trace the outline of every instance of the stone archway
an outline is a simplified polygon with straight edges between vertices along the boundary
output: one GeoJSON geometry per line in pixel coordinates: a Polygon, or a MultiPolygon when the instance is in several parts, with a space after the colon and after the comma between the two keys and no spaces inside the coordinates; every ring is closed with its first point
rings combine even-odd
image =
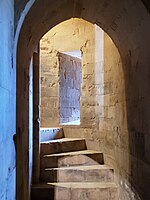
{"type": "MultiPolygon", "coordinates": [[[[149,105],[148,100],[149,96],[147,90],[149,87],[149,66],[150,62],[148,53],[150,49],[149,41],[150,29],[148,25],[150,21],[150,17],[141,1],[127,0],[126,1],[112,0],[108,2],[104,0],[100,2],[97,0],[92,1],[88,0],[57,0],[53,1],[47,0],[36,0],[34,1],[30,1],[23,15],[22,20],[18,26],[16,38],[16,43],[17,51],[16,55],[17,83],[17,136],[18,140],[17,161],[17,199],[22,199],[27,200],[29,197],[29,128],[29,68],[31,57],[36,46],[41,37],[50,29],[62,21],[75,17],[82,18],[92,23],[95,23],[108,33],[118,48],[124,64],[124,76],[126,88],[128,130],[125,130],[126,134],[120,138],[119,145],[116,147],[118,151],[108,153],[110,157],[116,156],[115,161],[119,163],[124,154],[122,152],[129,158],[128,166],[130,174],[126,181],[131,178],[131,183],[140,194],[146,198],[149,198],[148,186],[149,180],[143,180],[142,175],[146,177],[149,173],[148,164],[150,161],[148,154],[150,150],[146,141],[150,140],[148,123],[149,119],[149,113],[147,107],[149,105]],[[126,143],[128,147],[125,152],[123,143],[126,143]],[[137,113],[136,103],[139,107],[139,112],[137,113]],[[142,176],[137,176],[141,172],[142,176]],[[138,169],[134,168],[138,165],[138,169]],[[146,51],[142,50],[143,47],[146,51]],[[140,118],[141,114],[143,118],[140,118]]],[[[125,160],[122,160],[119,166],[124,171],[125,177],[126,175],[125,160]]],[[[121,176],[120,183],[126,184],[121,176]]]]}

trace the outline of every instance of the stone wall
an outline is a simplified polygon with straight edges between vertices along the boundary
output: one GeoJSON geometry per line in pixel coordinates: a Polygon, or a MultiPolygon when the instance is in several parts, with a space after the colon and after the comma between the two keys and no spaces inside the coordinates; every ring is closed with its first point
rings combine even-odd
{"type": "Polygon", "coordinates": [[[14,1],[2,0],[0,3],[0,45],[1,43],[0,50],[0,199],[5,200],[7,199],[12,200],[16,199],[16,195],[15,191],[16,191],[15,185],[16,181],[16,168],[15,151],[15,147],[13,139],[14,135],[16,132],[16,93],[15,78],[16,80],[15,74],[16,70],[14,65],[13,67],[13,50],[14,28],[14,1]]]}
{"type": "Polygon", "coordinates": [[[77,50],[81,50],[82,54],[82,83],[81,87],[80,110],[80,118],[81,126],[90,126],[88,127],[98,126],[98,115],[96,107],[97,107],[99,101],[98,96],[96,101],[95,95],[98,90],[98,87],[101,81],[97,75],[100,71],[101,72],[100,76],[103,77],[103,70],[102,72],[103,64],[103,31],[99,28],[97,28],[97,42],[95,37],[96,31],[95,32],[96,26],[92,24],[81,19],[71,19],[58,25],[49,31],[41,40],[41,104],[41,127],[50,127],[59,126],[59,79],[58,75],[59,69],[59,62],[57,56],[57,52],[68,52],[77,50]]]}
{"type": "Polygon", "coordinates": [[[59,104],[59,63],[57,53],[59,52],[55,51],[48,53],[42,46],[41,48],[41,98],[41,111],[40,109],[41,117],[41,126],[44,127],[57,127],[59,123],[59,108],[58,110],[59,104]]]}
{"type": "Polygon", "coordinates": [[[75,121],[80,120],[80,102],[81,88],[82,76],[81,59],[74,57],[65,54],[59,53],[58,58],[59,56],[59,111],[60,123],[74,122],[75,121]]]}

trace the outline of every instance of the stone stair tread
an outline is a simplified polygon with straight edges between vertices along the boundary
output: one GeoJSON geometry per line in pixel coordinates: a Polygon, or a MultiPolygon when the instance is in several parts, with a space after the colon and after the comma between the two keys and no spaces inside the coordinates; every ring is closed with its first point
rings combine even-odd
{"type": "Polygon", "coordinates": [[[33,190],[34,189],[43,188],[48,188],[50,189],[56,187],[72,188],[88,189],[89,187],[89,189],[92,188],[94,189],[99,188],[117,188],[117,185],[114,183],[107,182],[107,183],[91,182],[75,182],[59,183],[48,183],[50,182],[46,183],[36,184],[32,185],[33,190]]]}
{"type": "Polygon", "coordinates": [[[58,187],[71,188],[78,188],[82,189],[81,188],[83,189],[90,188],[88,189],[92,188],[96,189],[97,188],[117,188],[117,185],[114,183],[107,183],[91,182],[68,182],[66,183],[46,183],[50,186],[58,187]]]}
{"type": "Polygon", "coordinates": [[[62,156],[69,156],[82,155],[97,154],[102,154],[102,152],[93,150],[82,150],[80,151],[69,152],[63,153],[59,153],[55,154],[45,155],[42,157],[54,157],[54,156],[56,157],[59,156],[57,157],[62,156]]]}
{"type": "Polygon", "coordinates": [[[66,167],[52,168],[48,168],[44,169],[47,171],[58,170],[94,170],[95,169],[106,170],[104,169],[109,170],[113,170],[113,168],[112,168],[107,165],[103,165],[97,164],[99,165],[93,165],[81,166],[83,165],[79,166],[74,166],[66,167]]]}
{"type": "Polygon", "coordinates": [[[40,152],[42,157],[44,155],[49,155],[61,153],[77,151],[85,150],[87,149],[86,144],[86,143],[85,139],[81,138],[59,138],[61,139],[49,140],[41,143],[40,152]]]}
{"type": "Polygon", "coordinates": [[[71,151],[66,153],[62,153],[50,154],[46,155],[46,154],[41,157],[41,170],[44,169],[48,168],[52,168],[72,166],[87,165],[104,164],[104,162],[103,153],[98,151],[88,150],[79,150],[77,151],[71,151]]]}
{"type": "Polygon", "coordinates": [[[77,141],[86,140],[83,138],[59,138],[61,139],[56,139],[43,142],[40,143],[43,144],[47,144],[60,143],[73,141],[77,141]]]}
{"type": "Polygon", "coordinates": [[[41,173],[41,181],[44,182],[98,182],[114,182],[114,169],[106,165],[102,165],[94,164],[92,165],[85,165],[87,166],[80,165],[72,166],[68,167],[68,166],[63,167],[51,168],[45,168],[41,173]]]}

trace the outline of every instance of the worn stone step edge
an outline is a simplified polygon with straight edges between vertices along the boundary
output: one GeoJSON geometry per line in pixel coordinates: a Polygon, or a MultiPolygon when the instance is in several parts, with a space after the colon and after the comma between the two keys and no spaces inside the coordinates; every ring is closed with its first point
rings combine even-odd
{"type": "Polygon", "coordinates": [[[105,164],[106,165],[102,165],[99,164],[95,165],[91,165],[87,166],[89,165],[85,166],[74,166],[66,167],[52,168],[47,168],[44,170],[83,170],[83,171],[87,169],[91,170],[94,169],[99,169],[106,170],[104,169],[108,170],[106,169],[111,170],[115,170],[113,168],[105,164]]]}
{"type": "Polygon", "coordinates": [[[63,153],[59,153],[47,155],[42,156],[45,158],[48,157],[60,157],[67,156],[82,155],[87,155],[92,154],[90,155],[95,154],[104,154],[102,152],[90,150],[84,150],[80,151],[69,152],[63,153]]]}
{"type": "Polygon", "coordinates": [[[101,188],[105,189],[103,188],[117,188],[117,185],[114,183],[107,183],[91,182],[93,183],[89,182],[84,182],[84,184],[80,182],[77,182],[73,183],[75,182],[59,183],[53,183],[50,182],[46,183],[36,184],[32,185],[32,189],[43,189],[41,188],[45,189],[43,188],[51,189],[57,187],[68,188],[72,188],[87,189],[85,188],[90,189],[90,188],[92,189],[101,188]]]}
{"type": "Polygon", "coordinates": [[[73,199],[79,198],[80,199],[85,195],[87,196],[88,194],[88,199],[92,197],[92,200],[99,199],[108,200],[108,198],[112,200],[118,200],[118,188],[116,184],[114,183],[101,183],[95,182],[93,183],[51,183],[36,185],[32,186],[31,193],[31,200],[51,200],[55,199],[62,200],[70,199],[71,200],[73,196],[74,197],[73,199]],[[93,199],[93,191],[95,195],[93,199]],[[109,198],[108,196],[109,194],[109,198]]]}
{"type": "Polygon", "coordinates": [[[64,167],[71,166],[91,165],[104,164],[104,157],[102,152],[86,150],[82,151],[80,151],[65,153],[58,154],[46,155],[41,158],[41,169],[50,168],[64,167]]]}
{"type": "Polygon", "coordinates": [[[49,141],[42,143],[41,142],[40,149],[40,154],[41,156],[49,154],[54,154],[70,152],[85,150],[87,150],[86,142],[85,139],[81,139],[75,138],[77,139],[63,138],[65,139],[61,139],[49,141]]]}
{"type": "Polygon", "coordinates": [[[85,138],[59,138],[61,139],[56,139],[43,142],[40,143],[43,144],[49,144],[62,143],[68,142],[72,141],[70,142],[75,141],[85,141],[85,138]]]}

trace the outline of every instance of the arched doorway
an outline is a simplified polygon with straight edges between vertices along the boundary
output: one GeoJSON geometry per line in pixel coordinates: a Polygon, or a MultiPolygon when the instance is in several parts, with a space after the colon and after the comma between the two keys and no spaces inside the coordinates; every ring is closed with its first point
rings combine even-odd
{"type": "MultiPolygon", "coordinates": [[[[149,42],[148,36],[150,32],[150,28],[146,26],[149,22],[149,15],[140,0],[137,2],[128,0],[123,2],[123,1],[110,0],[109,3],[105,1],[99,2],[98,0],[92,1],[88,0],[76,1],[71,0],[43,1],[37,0],[28,4],[29,11],[21,23],[21,27],[18,31],[19,36],[16,44],[17,46],[16,64],[17,68],[17,130],[18,144],[17,156],[18,160],[17,167],[17,183],[18,187],[17,191],[17,199],[28,199],[29,187],[29,122],[29,68],[31,57],[36,46],[41,37],[50,29],[54,26],[63,21],[75,17],[82,18],[92,23],[96,23],[100,27],[109,34],[118,48],[124,64],[124,77],[126,86],[128,130],[123,131],[126,132],[124,137],[120,137],[119,146],[116,145],[117,151],[115,151],[116,155],[116,162],[121,162],[120,166],[124,173],[120,174],[120,183],[124,182],[122,174],[126,174],[125,160],[123,160],[123,152],[126,152],[124,157],[128,156],[130,162],[127,164],[129,169],[130,174],[126,181],[128,182],[129,177],[131,176],[131,182],[140,193],[142,195],[148,197],[148,187],[147,187],[148,180],[144,181],[141,176],[137,176],[140,172],[146,177],[150,170],[146,170],[149,159],[148,154],[145,153],[145,149],[149,152],[148,144],[144,142],[149,137],[147,133],[149,129],[148,124],[149,115],[146,109],[148,98],[147,92],[142,89],[148,87],[149,80],[145,78],[146,72],[140,71],[143,67],[148,73],[149,59],[149,47],[147,47],[146,51],[141,51],[141,48],[146,46],[149,42]],[[138,114],[134,103],[139,101],[139,96],[144,99],[138,104],[140,112],[138,114]],[[125,149],[123,144],[127,144],[125,148],[128,146],[128,149],[125,149]],[[138,124],[144,124],[144,128],[138,124]],[[142,113],[143,119],[139,118],[142,113]],[[142,163],[144,155],[144,166],[142,163]],[[142,76],[142,84],[140,84],[141,78],[142,76]],[[129,140],[125,138],[129,135],[129,140]],[[138,165],[138,170],[134,167],[138,165]],[[144,190],[142,185],[145,185],[144,190]]],[[[109,156],[113,158],[113,153],[109,151],[109,156]]],[[[120,133],[117,129],[118,137],[120,133]]]]}

